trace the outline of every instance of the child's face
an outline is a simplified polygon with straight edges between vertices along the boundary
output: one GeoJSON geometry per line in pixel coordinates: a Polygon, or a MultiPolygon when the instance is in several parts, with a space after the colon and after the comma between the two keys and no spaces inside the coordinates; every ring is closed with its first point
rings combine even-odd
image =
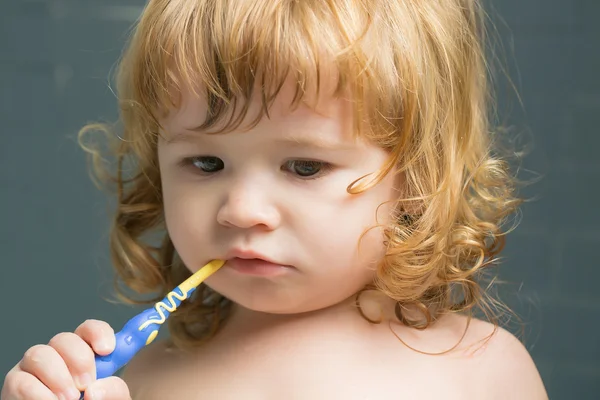
{"type": "MultiPolygon", "coordinates": [[[[363,193],[352,195],[347,192],[347,186],[360,177],[377,171],[387,159],[387,153],[375,145],[353,139],[351,105],[343,100],[321,99],[316,114],[304,105],[291,113],[288,105],[292,97],[291,88],[285,88],[272,108],[270,115],[249,132],[236,131],[220,135],[186,132],[186,128],[199,126],[205,117],[206,102],[186,95],[181,108],[162,122],[167,140],[161,139],[158,148],[166,222],[170,236],[181,258],[193,273],[211,259],[229,259],[238,252],[254,253],[275,263],[294,267],[279,269],[277,274],[262,276],[241,273],[227,265],[205,281],[210,287],[242,306],[257,311],[284,313],[311,311],[336,304],[354,294],[373,279],[375,267],[384,254],[382,228],[371,229],[358,244],[362,234],[377,223],[386,224],[393,204],[380,204],[397,199],[397,181],[391,173],[376,186],[363,193]],[[169,140],[179,134],[187,134],[185,138],[169,140]]],[[[255,116],[252,109],[245,122],[255,116]]]]}

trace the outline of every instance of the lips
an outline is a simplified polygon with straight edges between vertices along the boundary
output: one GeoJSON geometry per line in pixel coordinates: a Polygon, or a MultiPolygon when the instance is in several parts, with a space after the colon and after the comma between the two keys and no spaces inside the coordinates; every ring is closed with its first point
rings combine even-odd
{"type": "Polygon", "coordinates": [[[246,250],[234,249],[228,253],[226,259],[228,260],[238,258],[236,259],[249,260],[255,260],[276,265],[285,265],[272,259],[257,252],[250,250],[246,250]]]}
{"type": "Polygon", "coordinates": [[[226,266],[242,274],[247,275],[269,277],[273,277],[288,273],[295,269],[294,267],[275,261],[259,253],[252,251],[246,251],[236,250],[229,253],[227,259],[226,266]]]}

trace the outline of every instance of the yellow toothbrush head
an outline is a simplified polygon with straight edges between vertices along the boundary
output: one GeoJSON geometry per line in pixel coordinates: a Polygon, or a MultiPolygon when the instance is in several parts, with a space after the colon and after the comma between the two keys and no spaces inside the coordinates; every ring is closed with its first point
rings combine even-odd
{"type": "Polygon", "coordinates": [[[201,268],[186,280],[178,286],[182,293],[188,293],[192,288],[196,288],[198,286],[206,279],[211,275],[221,268],[226,262],[222,260],[213,260],[201,268]]]}

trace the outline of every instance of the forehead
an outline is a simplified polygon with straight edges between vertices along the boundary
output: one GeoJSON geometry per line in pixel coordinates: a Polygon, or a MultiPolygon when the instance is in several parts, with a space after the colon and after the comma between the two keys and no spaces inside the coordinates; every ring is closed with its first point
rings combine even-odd
{"type": "MultiPolygon", "coordinates": [[[[318,91],[303,94],[303,98],[297,106],[293,104],[295,93],[295,84],[288,79],[268,109],[268,115],[263,115],[256,128],[276,125],[285,127],[286,132],[291,134],[295,130],[306,132],[308,130],[317,132],[324,131],[335,132],[339,135],[347,135],[352,136],[353,128],[353,109],[351,101],[342,97],[333,97],[332,83],[318,91]]],[[[206,97],[197,95],[191,90],[183,89],[180,94],[179,107],[170,110],[160,121],[164,131],[169,135],[177,133],[193,132],[206,121],[209,105],[206,97]]],[[[248,102],[248,111],[244,117],[239,130],[245,130],[263,110],[263,101],[259,94],[248,100],[239,98],[239,102],[248,102]]],[[[206,133],[214,130],[219,131],[233,115],[232,106],[218,123],[206,133]]],[[[236,115],[242,107],[238,103],[236,115]]]]}

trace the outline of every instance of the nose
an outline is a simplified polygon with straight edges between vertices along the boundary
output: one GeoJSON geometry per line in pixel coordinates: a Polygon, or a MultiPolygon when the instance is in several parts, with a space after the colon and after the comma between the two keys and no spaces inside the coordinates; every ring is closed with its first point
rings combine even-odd
{"type": "Polygon", "coordinates": [[[243,184],[232,187],[220,208],[217,215],[217,219],[218,223],[224,226],[242,228],[246,229],[259,226],[272,231],[280,225],[280,214],[275,205],[270,198],[266,189],[259,186],[252,186],[243,184]]]}

